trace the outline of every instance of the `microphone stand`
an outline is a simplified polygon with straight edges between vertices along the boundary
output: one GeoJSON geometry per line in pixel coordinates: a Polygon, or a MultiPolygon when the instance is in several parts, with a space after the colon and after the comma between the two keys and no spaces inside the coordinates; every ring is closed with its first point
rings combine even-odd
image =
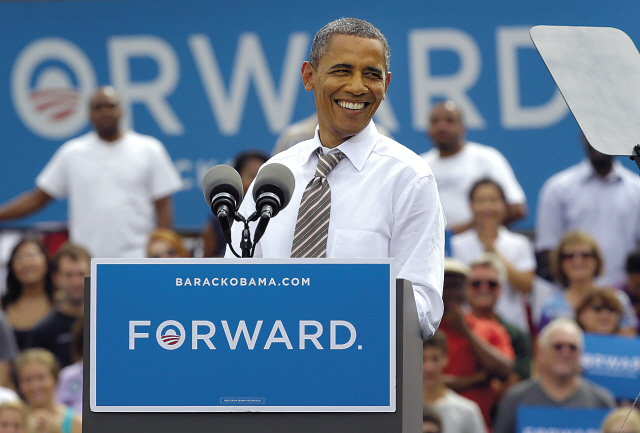
{"type": "Polygon", "coordinates": [[[240,256],[234,249],[230,241],[227,243],[233,254],[237,257],[248,258],[252,258],[254,254],[255,244],[251,240],[251,235],[249,227],[249,223],[255,221],[259,218],[257,212],[254,212],[247,220],[238,212],[234,211],[233,217],[235,221],[242,222],[244,226],[242,232],[240,244],[241,252],[240,256]]]}

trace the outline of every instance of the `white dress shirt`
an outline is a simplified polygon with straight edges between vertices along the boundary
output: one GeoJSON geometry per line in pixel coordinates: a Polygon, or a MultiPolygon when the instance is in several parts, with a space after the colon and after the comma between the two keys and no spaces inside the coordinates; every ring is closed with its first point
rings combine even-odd
{"type": "Polygon", "coordinates": [[[590,234],[598,244],[604,257],[604,273],[597,283],[605,285],[617,283],[624,279],[627,256],[640,243],[640,179],[637,174],[623,167],[619,161],[615,160],[611,171],[603,178],[597,174],[589,161],[585,159],[580,163],[558,173],[549,178],[542,187],[538,201],[536,225],[536,250],[551,250],[557,247],[561,238],[567,231],[580,229],[590,234]]]}
{"type": "MultiPolygon", "coordinates": [[[[444,229],[446,224],[440,203],[435,179],[427,163],[412,151],[379,133],[372,121],[363,131],[337,147],[347,156],[328,175],[331,192],[331,212],[327,245],[327,258],[396,258],[396,277],[412,281],[423,339],[430,337],[438,327],[443,314],[442,291],[444,268],[444,229]]],[[[305,188],[314,175],[318,159],[314,152],[321,145],[317,130],[314,138],[300,143],[270,159],[266,164],[281,163],[291,169],[295,177],[296,186],[289,205],[272,220],[256,248],[255,257],[286,258],[290,256],[299,205],[305,188]]],[[[246,217],[255,211],[255,203],[252,197],[253,185],[250,186],[239,212],[246,217]]],[[[234,249],[241,237],[242,224],[233,224],[234,249]]]]}

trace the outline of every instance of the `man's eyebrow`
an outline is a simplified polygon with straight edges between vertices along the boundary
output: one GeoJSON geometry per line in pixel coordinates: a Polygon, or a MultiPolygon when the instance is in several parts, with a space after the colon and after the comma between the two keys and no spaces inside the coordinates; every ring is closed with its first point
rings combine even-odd
{"type": "Polygon", "coordinates": [[[375,72],[381,75],[385,75],[384,74],[382,70],[382,69],[370,66],[365,68],[365,69],[369,71],[375,72]]]}
{"type": "Polygon", "coordinates": [[[338,69],[353,69],[353,65],[344,63],[340,63],[342,64],[336,64],[328,68],[331,70],[338,69]]]}

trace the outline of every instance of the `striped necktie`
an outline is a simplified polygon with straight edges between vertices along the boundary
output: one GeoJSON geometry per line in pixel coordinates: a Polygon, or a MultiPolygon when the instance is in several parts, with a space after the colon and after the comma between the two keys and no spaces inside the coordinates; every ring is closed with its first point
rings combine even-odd
{"type": "Polygon", "coordinates": [[[319,159],[314,176],[308,184],[304,192],[300,205],[290,257],[295,258],[310,258],[325,257],[327,242],[331,203],[331,192],[327,177],[328,173],[346,156],[340,151],[324,155],[320,147],[316,151],[319,159]]]}

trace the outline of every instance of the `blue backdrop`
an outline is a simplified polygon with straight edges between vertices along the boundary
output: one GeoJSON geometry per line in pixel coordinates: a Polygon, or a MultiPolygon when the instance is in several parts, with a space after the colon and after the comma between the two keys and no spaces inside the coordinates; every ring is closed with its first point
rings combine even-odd
{"type": "MultiPolygon", "coordinates": [[[[392,78],[387,100],[375,120],[387,127],[396,139],[420,154],[431,147],[424,133],[426,117],[434,100],[454,97],[464,108],[469,129],[467,138],[497,147],[509,159],[527,195],[530,215],[518,227],[532,228],[539,187],[550,175],[580,160],[582,153],[578,128],[529,38],[528,29],[539,24],[617,27],[636,40],[640,39],[637,18],[640,13],[640,2],[619,0],[613,9],[606,1],[564,2],[545,0],[535,2],[493,1],[394,1],[348,2],[329,0],[320,3],[241,1],[130,0],[114,1],[3,2],[0,6],[0,101],[0,116],[3,126],[0,203],[33,186],[34,178],[63,141],[87,131],[86,98],[98,84],[114,84],[123,96],[127,124],[142,133],[153,135],[163,142],[182,173],[186,188],[175,197],[177,228],[200,228],[210,212],[203,201],[200,186],[202,175],[214,164],[230,161],[239,151],[256,148],[270,153],[278,133],[288,124],[314,112],[313,96],[301,86],[300,67],[316,31],[328,21],[345,15],[367,19],[381,29],[390,42],[392,78]]],[[[42,212],[4,227],[66,218],[65,203],[58,203],[42,212]]],[[[637,171],[627,157],[624,164],[637,171]]]]}

